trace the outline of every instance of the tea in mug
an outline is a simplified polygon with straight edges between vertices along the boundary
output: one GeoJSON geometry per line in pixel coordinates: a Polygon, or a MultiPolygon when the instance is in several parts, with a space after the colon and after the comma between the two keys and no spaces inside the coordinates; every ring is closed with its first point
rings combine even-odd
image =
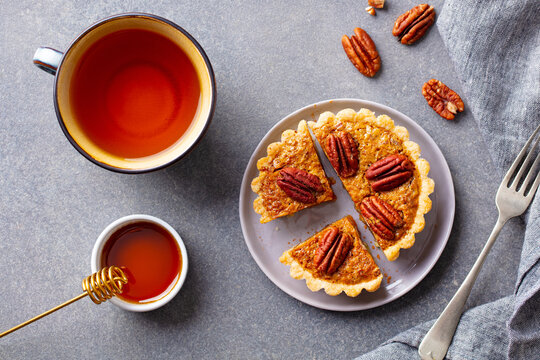
{"type": "Polygon", "coordinates": [[[105,36],[92,44],[78,62],[71,80],[70,92],[71,106],[79,125],[88,138],[100,148],[113,155],[127,159],[141,158],[157,154],[167,149],[176,143],[188,129],[198,110],[201,92],[198,76],[196,70],[188,57],[178,45],[164,36],[148,30],[138,29],[125,29],[105,36]]]}

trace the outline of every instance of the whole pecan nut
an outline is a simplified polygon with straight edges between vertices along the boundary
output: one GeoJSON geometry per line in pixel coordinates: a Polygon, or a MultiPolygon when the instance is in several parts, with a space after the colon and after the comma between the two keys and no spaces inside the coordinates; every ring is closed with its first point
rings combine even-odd
{"type": "Polygon", "coordinates": [[[454,119],[456,113],[464,111],[464,104],[459,95],[443,83],[435,79],[431,79],[422,86],[422,93],[430,106],[442,117],[448,120],[454,119]]]}
{"type": "Polygon", "coordinates": [[[329,135],[326,140],[326,152],[332,165],[340,177],[349,177],[355,174],[359,168],[358,148],[356,143],[352,136],[347,132],[343,132],[338,135],[334,134],[329,135]]]}
{"type": "Polygon", "coordinates": [[[314,262],[318,270],[330,274],[334,273],[341,265],[345,260],[353,244],[351,239],[348,235],[341,232],[336,227],[331,227],[319,238],[318,247],[314,258],[314,262]]]}
{"type": "Polygon", "coordinates": [[[354,28],[354,34],[350,39],[347,35],[343,35],[342,40],[342,45],[348,57],[355,67],[364,75],[368,77],[372,77],[379,71],[381,64],[381,59],[374,43],[369,35],[362,28],[354,28]]]}
{"type": "Polygon", "coordinates": [[[282,168],[277,179],[277,184],[288,196],[297,201],[308,204],[316,202],[316,193],[324,190],[319,178],[315,175],[311,174],[304,170],[291,167],[282,168]]]}
{"type": "Polygon", "coordinates": [[[395,236],[395,231],[399,228],[403,226],[403,221],[401,216],[390,204],[376,196],[371,196],[363,199],[360,205],[360,212],[370,228],[376,235],[385,240],[393,240],[395,236]]]}
{"type": "Polygon", "coordinates": [[[427,4],[421,4],[411,9],[397,18],[394,24],[392,34],[398,38],[402,44],[406,44],[408,45],[412,44],[422,37],[435,20],[435,11],[433,7],[427,4]]]}
{"type": "Polygon", "coordinates": [[[366,178],[371,181],[371,186],[373,190],[378,192],[390,190],[401,185],[411,178],[413,174],[414,164],[405,155],[395,154],[386,157],[373,163],[368,169],[365,174],[366,178]]]}

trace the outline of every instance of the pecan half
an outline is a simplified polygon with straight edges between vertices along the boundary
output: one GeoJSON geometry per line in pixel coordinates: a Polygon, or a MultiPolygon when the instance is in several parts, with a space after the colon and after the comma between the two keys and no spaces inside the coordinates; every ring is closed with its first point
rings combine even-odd
{"type": "Polygon", "coordinates": [[[373,190],[378,192],[390,190],[404,183],[412,177],[413,173],[414,165],[405,155],[395,154],[386,157],[373,163],[368,169],[365,174],[366,178],[371,181],[371,186],[373,190]]]}
{"type": "Polygon", "coordinates": [[[385,0],[368,0],[368,5],[373,7],[376,8],[380,9],[384,7],[384,4],[385,0]]]}
{"type": "Polygon", "coordinates": [[[360,212],[370,228],[376,235],[385,240],[393,240],[395,236],[395,231],[399,228],[403,226],[403,221],[401,216],[390,204],[376,196],[372,196],[363,199],[360,205],[360,212]]]}
{"type": "Polygon", "coordinates": [[[412,44],[422,37],[435,20],[435,11],[433,7],[427,4],[421,4],[411,9],[397,18],[394,24],[392,34],[398,38],[402,44],[406,44],[408,45],[412,44]]]}
{"type": "Polygon", "coordinates": [[[314,258],[314,262],[318,270],[330,274],[334,273],[345,260],[353,244],[351,238],[346,234],[344,234],[334,227],[330,227],[319,239],[318,243],[318,247],[314,258]]]}
{"type": "Polygon", "coordinates": [[[443,83],[435,79],[431,79],[427,82],[423,84],[422,93],[430,106],[442,117],[448,120],[453,120],[457,112],[462,112],[464,109],[464,104],[459,95],[443,83]]]}
{"type": "Polygon", "coordinates": [[[359,168],[358,148],[356,143],[352,136],[347,132],[343,132],[337,135],[333,134],[329,135],[326,140],[326,150],[329,159],[332,165],[340,177],[349,177],[355,174],[359,168]]]}
{"type": "Polygon", "coordinates": [[[372,77],[379,71],[381,64],[381,59],[374,43],[369,35],[361,28],[354,28],[354,34],[350,39],[347,35],[343,35],[342,40],[342,45],[348,57],[355,67],[364,75],[368,77],[372,77]]]}
{"type": "Polygon", "coordinates": [[[319,178],[316,176],[298,168],[286,167],[282,169],[281,168],[277,181],[278,186],[291,198],[297,201],[308,204],[316,202],[316,193],[324,190],[319,178]]]}

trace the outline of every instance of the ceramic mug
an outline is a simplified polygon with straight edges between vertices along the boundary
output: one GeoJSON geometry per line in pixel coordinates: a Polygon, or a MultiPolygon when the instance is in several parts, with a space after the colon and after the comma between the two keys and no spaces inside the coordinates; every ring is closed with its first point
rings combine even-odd
{"type": "Polygon", "coordinates": [[[139,173],[160,169],[180,159],[193,149],[204,135],[213,115],[216,98],[216,90],[214,74],[209,60],[202,48],[190,34],[176,24],[158,16],[140,13],[127,13],[109,17],[92,25],[76,38],[64,53],[50,48],[42,47],[36,51],[33,61],[36,66],[55,76],[54,103],[58,120],[64,133],[73,146],[85,157],[96,164],[109,170],[126,173],[139,173]],[[193,92],[196,85],[199,91],[192,96],[195,100],[191,106],[189,119],[183,119],[181,111],[186,107],[183,95],[183,74],[175,75],[170,72],[177,71],[172,63],[167,69],[149,64],[149,59],[141,60],[143,65],[132,66],[121,71],[111,70],[108,64],[121,63],[129,51],[138,51],[138,57],[156,57],[156,61],[166,61],[169,56],[160,56],[155,40],[149,39],[146,46],[133,41],[132,50],[122,50],[122,42],[100,55],[94,55],[104,43],[113,41],[129,32],[137,32],[136,37],[153,36],[160,41],[164,39],[164,46],[171,46],[175,49],[172,55],[186,58],[195,80],[189,87],[193,92]],[[80,85],[79,78],[92,82],[103,74],[103,89],[89,95],[84,92],[91,91],[86,84],[80,85]],[[126,140],[125,151],[117,153],[112,147],[121,145],[122,141],[115,138],[117,132],[124,137],[136,132],[138,138],[126,140]],[[105,65],[94,74],[85,73],[92,56],[105,65]],[[114,106],[116,99],[110,100],[112,95],[123,98],[124,103],[114,106]],[[154,138],[158,139],[154,148],[142,151],[154,138]],[[172,128],[170,124],[185,121],[184,128],[172,128]],[[96,111],[95,124],[92,119],[83,118],[96,111]],[[79,102],[90,102],[79,109],[79,102]],[[129,108],[132,104],[143,109],[129,108]],[[128,116],[135,116],[135,121],[128,116]]]}

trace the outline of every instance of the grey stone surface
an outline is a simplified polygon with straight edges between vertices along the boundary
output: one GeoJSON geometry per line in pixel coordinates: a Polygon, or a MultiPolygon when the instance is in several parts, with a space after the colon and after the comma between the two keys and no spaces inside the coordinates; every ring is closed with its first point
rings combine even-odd
{"type": "MultiPolygon", "coordinates": [[[[190,271],[181,293],[163,309],[141,314],[125,312],[109,304],[97,306],[85,299],[0,340],[0,359],[91,358],[241,358],[350,358],[368,351],[399,332],[438,315],[469,270],[489,234],[497,216],[493,198],[502,175],[495,171],[471,114],[467,110],[451,123],[431,111],[421,94],[421,84],[433,76],[460,93],[460,85],[435,26],[416,46],[402,46],[390,35],[394,18],[417,3],[410,1],[390,1],[374,18],[365,13],[363,1],[346,1],[335,4],[311,1],[236,2],[52,1],[0,1],[0,209],[0,332],[80,293],[79,281],[90,272],[90,255],[95,239],[106,225],[125,214],[142,213],[158,216],[171,224],[182,235],[190,256],[190,271]],[[238,216],[238,189],[250,154],[270,127],[290,112],[316,101],[349,96],[383,103],[412,117],[433,137],[445,155],[453,175],[456,194],[456,217],[449,243],[433,270],[418,286],[397,301],[372,310],[349,313],[323,311],[300,303],[279,290],[257,267],[244,243],[238,216]],[[164,16],[188,30],[203,46],[213,64],[217,82],[218,98],[214,120],[205,138],[187,158],[167,169],[145,175],[129,176],[105,171],[80,156],[63,135],[57,123],[52,100],[53,77],[35,68],[30,59],[39,45],[64,49],[79,32],[98,19],[125,11],[142,11],[164,16]],[[341,49],[340,37],[358,26],[366,29],[376,43],[382,59],[382,70],[373,80],[363,77],[350,63],[341,49]]],[[[521,245],[522,225],[516,218],[505,226],[470,296],[469,307],[512,293],[521,245]]],[[[440,10],[442,0],[430,2],[440,10]]]]}

